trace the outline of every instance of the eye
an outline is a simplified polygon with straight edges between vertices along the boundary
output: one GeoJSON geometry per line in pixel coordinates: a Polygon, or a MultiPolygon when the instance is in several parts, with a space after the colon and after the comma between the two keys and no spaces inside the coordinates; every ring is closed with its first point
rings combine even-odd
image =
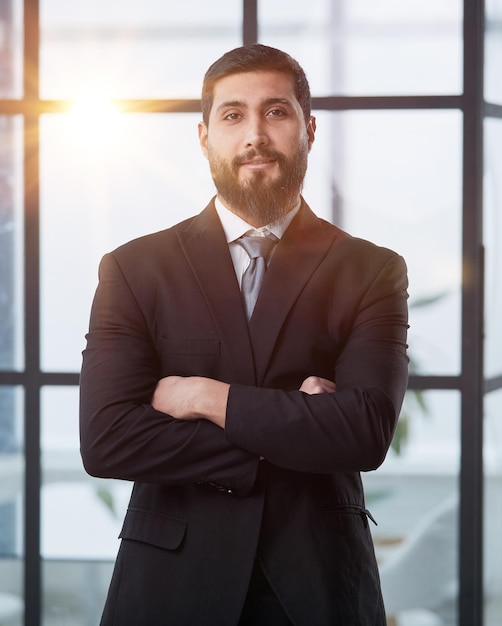
{"type": "Polygon", "coordinates": [[[274,117],[284,117],[286,114],[284,110],[280,109],[270,109],[272,110],[268,111],[267,116],[274,117]]]}
{"type": "Polygon", "coordinates": [[[241,118],[241,116],[239,113],[233,112],[229,112],[231,113],[227,113],[223,118],[225,120],[231,121],[235,121],[241,118]]]}

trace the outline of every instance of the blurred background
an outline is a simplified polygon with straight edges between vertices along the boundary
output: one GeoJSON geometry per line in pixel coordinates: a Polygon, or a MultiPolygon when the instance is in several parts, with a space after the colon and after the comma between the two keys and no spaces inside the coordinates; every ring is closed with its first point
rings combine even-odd
{"type": "Polygon", "coordinates": [[[373,529],[390,626],[496,626],[502,623],[502,265],[502,0],[493,0],[191,0],[89,0],[77,3],[61,0],[0,0],[0,626],[97,626],[118,545],[118,535],[132,485],[89,478],[81,467],[78,434],[78,375],[100,256],[127,240],[169,226],[202,210],[214,193],[208,167],[198,146],[199,96],[204,71],[223,52],[253,40],[284,49],[299,61],[309,77],[318,129],[303,195],[316,213],[354,234],[395,250],[407,259],[410,282],[410,386],[391,451],[380,470],[364,476],[369,508],[379,524],[373,529]]]}

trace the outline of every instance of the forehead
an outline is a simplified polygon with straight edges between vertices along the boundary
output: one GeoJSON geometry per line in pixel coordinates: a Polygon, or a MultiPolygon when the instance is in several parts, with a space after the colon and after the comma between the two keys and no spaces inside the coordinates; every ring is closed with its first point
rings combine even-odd
{"type": "Polygon", "coordinates": [[[292,76],[283,72],[265,71],[258,71],[233,74],[220,79],[215,83],[213,94],[213,110],[225,103],[237,101],[247,106],[254,106],[271,99],[282,99],[290,101],[293,106],[300,107],[295,95],[294,80],[292,76]]]}

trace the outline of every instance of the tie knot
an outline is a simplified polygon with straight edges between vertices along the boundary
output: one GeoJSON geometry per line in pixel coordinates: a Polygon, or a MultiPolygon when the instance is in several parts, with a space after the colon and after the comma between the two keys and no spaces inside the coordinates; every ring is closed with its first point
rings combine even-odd
{"type": "Polygon", "coordinates": [[[251,259],[261,257],[267,260],[277,240],[274,235],[266,236],[259,236],[247,235],[249,236],[244,236],[237,240],[237,241],[245,250],[251,259]]]}

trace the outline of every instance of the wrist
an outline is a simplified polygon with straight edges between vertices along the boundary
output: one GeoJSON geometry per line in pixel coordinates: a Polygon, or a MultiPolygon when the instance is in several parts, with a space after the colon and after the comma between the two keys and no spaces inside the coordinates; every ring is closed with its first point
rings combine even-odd
{"type": "Polygon", "coordinates": [[[230,384],[215,380],[206,378],[198,378],[197,402],[196,411],[201,417],[211,421],[222,428],[226,427],[225,426],[226,411],[230,384]]]}

